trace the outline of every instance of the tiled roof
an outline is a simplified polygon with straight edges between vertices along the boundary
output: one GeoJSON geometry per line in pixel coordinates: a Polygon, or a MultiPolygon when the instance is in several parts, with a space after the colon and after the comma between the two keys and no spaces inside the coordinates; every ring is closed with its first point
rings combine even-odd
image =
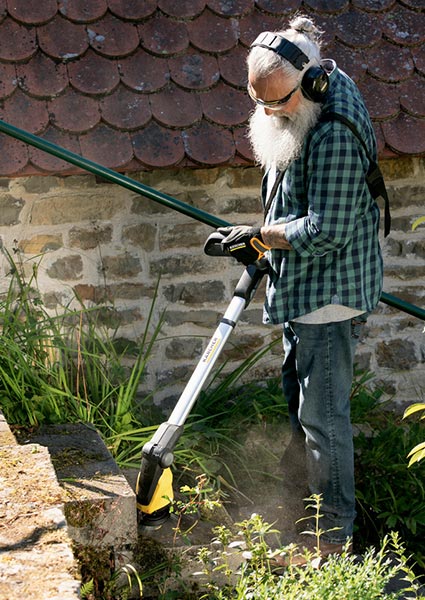
{"type": "MultiPolygon", "coordinates": [[[[252,157],[246,137],[246,124],[252,106],[247,96],[245,59],[249,45],[260,31],[279,29],[296,10],[312,16],[325,31],[324,56],[331,57],[356,80],[363,93],[376,128],[380,156],[425,155],[425,0],[211,0],[0,0],[0,115],[1,119],[113,169],[128,170],[194,166],[237,165],[252,164],[252,157]]],[[[76,171],[67,163],[0,133],[0,176],[76,171]]]]}

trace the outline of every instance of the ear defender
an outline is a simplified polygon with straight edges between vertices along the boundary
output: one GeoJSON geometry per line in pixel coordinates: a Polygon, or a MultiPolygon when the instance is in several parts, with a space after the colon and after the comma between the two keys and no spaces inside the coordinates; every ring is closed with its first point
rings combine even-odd
{"type": "MultiPolygon", "coordinates": [[[[308,57],[302,52],[300,48],[280,35],[270,32],[262,32],[254,41],[251,45],[251,48],[258,46],[271,50],[284,58],[300,72],[309,61],[308,57]]],[[[329,79],[325,70],[320,66],[312,66],[304,73],[300,87],[303,94],[308,100],[319,103],[323,102],[329,87],[329,79]]]]}

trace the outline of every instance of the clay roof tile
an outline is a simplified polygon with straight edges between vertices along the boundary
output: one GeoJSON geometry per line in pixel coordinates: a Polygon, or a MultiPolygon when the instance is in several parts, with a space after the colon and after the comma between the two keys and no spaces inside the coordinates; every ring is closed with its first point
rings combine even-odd
{"type": "Polygon", "coordinates": [[[425,118],[425,79],[417,74],[412,77],[401,84],[400,102],[403,109],[411,115],[425,118]]]}
{"type": "Polygon", "coordinates": [[[381,120],[396,117],[400,111],[400,89],[399,85],[394,85],[390,86],[383,82],[368,76],[359,83],[359,87],[364,99],[372,119],[381,120]]]}
{"type": "Polygon", "coordinates": [[[394,4],[396,0],[352,0],[353,6],[358,9],[373,13],[374,12],[388,11],[394,4]]]}
{"type": "Polygon", "coordinates": [[[301,9],[301,2],[298,0],[289,0],[284,3],[280,0],[256,0],[256,6],[262,11],[279,16],[287,16],[298,9],[301,9]]]}
{"type": "MultiPolygon", "coordinates": [[[[143,169],[252,164],[253,158],[247,135],[248,118],[252,107],[246,93],[246,57],[250,44],[261,31],[282,29],[290,17],[298,11],[308,14],[323,31],[322,55],[335,59],[338,65],[357,82],[363,94],[374,124],[380,157],[424,154],[425,94],[425,14],[422,0],[238,0],[63,0],[0,0],[0,117],[16,125],[115,169],[143,169]]],[[[0,139],[0,175],[6,175],[78,171],[77,167],[2,135],[0,139]]]]}
{"type": "Polygon", "coordinates": [[[28,149],[27,145],[15,139],[4,136],[0,136],[0,154],[1,158],[0,163],[0,176],[7,176],[11,174],[20,174],[26,166],[28,162],[28,149]]]}
{"type": "Polygon", "coordinates": [[[246,127],[239,127],[234,129],[233,134],[235,144],[236,152],[249,162],[251,162],[254,160],[251,146],[248,139],[248,132],[246,127]]]}
{"type": "Polygon", "coordinates": [[[21,128],[31,133],[36,134],[42,133],[47,126],[49,121],[49,117],[45,100],[38,100],[27,95],[18,88],[13,95],[6,99],[0,112],[2,120],[21,128]]]}
{"type": "Polygon", "coordinates": [[[255,4],[254,0],[234,0],[230,2],[229,0],[208,0],[208,7],[214,12],[219,15],[230,17],[240,17],[251,12],[255,4]]]}
{"type": "Polygon", "coordinates": [[[231,53],[218,56],[219,71],[224,81],[236,87],[246,88],[247,84],[247,78],[246,59],[247,53],[246,49],[239,45],[231,53]]]}
{"type": "Polygon", "coordinates": [[[184,159],[185,153],[182,137],[179,132],[164,128],[152,120],[143,131],[132,135],[132,142],[135,156],[140,160],[143,165],[152,168],[164,168],[174,166],[178,164],[184,159]]]}
{"type": "Polygon", "coordinates": [[[48,108],[50,117],[50,122],[62,131],[66,131],[72,133],[82,133],[92,129],[100,122],[100,113],[97,101],[90,97],[81,95],[81,94],[69,87],[64,94],[52,99],[48,104],[48,108]]]}
{"type": "Polygon", "coordinates": [[[183,52],[188,47],[189,41],[186,23],[173,20],[165,16],[158,14],[138,27],[143,47],[148,51],[160,56],[175,54],[183,52]]]}
{"type": "Polygon", "coordinates": [[[172,80],[179,85],[187,89],[198,90],[207,89],[217,83],[220,77],[220,71],[216,57],[189,48],[187,53],[179,56],[170,58],[168,62],[172,80]]]}
{"type": "Polygon", "coordinates": [[[125,167],[132,158],[133,154],[131,139],[128,133],[115,130],[104,124],[101,124],[93,130],[79,137],[82,155],[93,161],[110,168],[114,168],[125,167]]]}
{"type": "MultiPolygon", "coordinates": [[[[48,172],[61,172],[72,171],[74,170],[70,163],[34,147],[30,146],[29,149],[29,157],[32,164],[43,171],[48,172]]],[[[81,154],[80,146],[77,137],[72,134],[61,132],[54,127],[50,126],[40,137],[45,140],[60,146],[74,153],[81,154]]]]}
{"type": "Polygon", "coordinates": [[[29,28],[19,24],[10,18],[7,18],[0,23],[0,60],[14,63],[29,60],[35,53],[37,49],[37,41],[35,28],[29,28]]]}
{"type": "Polygon", "coordinates": [[[327,50],[323,56],[332,56],[337,57],[337,65],[355,81],[358,83],[366,74],[368,63],[366,62],[364,50],[354,50],[336,41],[331,51],[327,50]]]}
{"type": "Polygon", "coordinates": [[[401,112],[396,119],[386,121],[381,124],[386,143],[391,149],[400,154],[410,154],[417,155],[425,153],[425,119],[419,120],[405,113],[401,112]]]}
{"type": "Polygon", "coordinates": [[[46,23],[56,15],[57,9],[57,4],[56,0],[44,0],[41,2],[28,2],[28,0],[7,0],[7,9],[10,15],[16,20],[24,24],[35,25],[46,23]]]}
{"type": "Polygon", "coordinates": [[[72,0],[72,3],[68,0],[59,0],[59,11],[65,18],[78,23],[89,23],[99,19],[107,12],[107,4],[106,0],[90,0],[89,2],[86,0],[72,0]]]}
{"type": "Polygon", "coordinates": [[[412,50],[412,54],[415,66],[418,72],[423,76],[425,76],[425,45],[424,45],[417,48],[413,48],[412,50]]]}
{"type": "Polygon", "coordinates": [[[142,2],[139,0],[107,0],[108,8],[115,16],[124,20],[130,20],[137,21],[145,18],[153,14],[157,7],[157,0],[143,0],[142,2]]]}
{"type": "Polygon", "coordinates": [[[382,39],[380,42],[365,52],[365,56],[368,72],[376,78],[389,83],[392,83],[405,80],[412,76],[414,71],[414,65],[412,56],[409,48],[402,48],[382,39]]]}
{"type": "Polygon", "coordinates": [[[140,48],[136,53],[120,61],[118,66],[121,74],[121,79],[125,85],[137,91],[148,93],[158,91],[166,85],[170,78],[168,67],[168,63],[166,59],[157,57],[150,54],[140,48]]]}
{"type": "Polygon", "coordinates": [[[306,0],[306,5],[313,10],[319,13],[338,13],[347,8],[349,4],[349,0],[306,0]]]}
{"type": "Polygon", "coordinates": [[[151,117],[151,112],[147,95],[133,92],[121,85],[110,95],[104,97],[100,103],[100,107],[102,118],[109,124],[116,128],[129,131],[139,129],[148,123],[151,117]]]}
{"type": "Polygon", "coordinates": [[[129,55],[135,51],[139,44],[139,36],[135,24],[121,20],[108,13],[100,20],[88,26],[87,30],[90,46],[97,52],[104,56],[111,57],[121,57],[129,55]]]}
{"type": "Polygon", "coordinates": [[[199,96],[186,91],[172,84],[171,84],[156,94],[152,99],[151,104],[152,116],[162,125],[168,127],[187,127],[200,120],[202,116],[201,102],[199,96]]]}
{"type": "Polygon", "coordinates": [[[76,61],[68,64],[69,81],[74,88],[83,94],[92,94],[98,96],[112,92],[118,84],[120,79],[117,63],[99,55],[90,50],[82,57],[76,61]]]}
{"type": "Polygon", "coordinates": [[[336,35],[338,39],[351,48],[362,48],[371,47],[381,39],[381,29],[380,16],[370,14],[351,9],[339,15],[336,23],[337,31],[336,35]]]}
{"type": "Polygon", "coordinates": [[[202,13],[206,5],[206,0],[158,0],[157,4],[162,12],[170,17],[173,17],[181,19],[186,19],[193,18],[202,13]]]}
{"type": "Polygon", "coordinates": [[[16,65],[16,72],[20,88],[30,95],[42,98],[51,98],[61,93],[67,86],[69,82],[65,64],[55,62],[42,52],[38,52],[30,62],[16,65]]]}
{"type": "Polygon", "coordinates": [[[235,151],[235,144],[232,134],[229,130],[207,122],[204,119],[202,122],[183,132],[183,136],[186,152],[196,163],[206,165],[216,165],[228,163],[233,158],[235,151]]]}
{"type": "Polygon", "coordinates": [[[252,104],[246,93],[236,89],[221,82],[211,90],[205,93],[200,96],[204,115],[210,120],[220,125],[230,126],[239,125],[246,122],[252,109],[252,104]]]}
{"type": "Polygon", "coordinates": [[[58,15],[46,25],[37,28],[38,43],[41,50],[47,55],[54,59],[64,61],[71,60],[83,55],[89,45],[89,41],[85,27],[81,24],[76,24],[66,19],[58,15]]]}
{"type": "Polygon", "coordinates": [[[3,100],[8,97],[13,93],[16,88],[18,84],[18,80],[15,65],[8,63],[0,63],[0,96],[3,100]]]}
{"type": "Polygon", "coordinates": [[[405,7],[400,3],[390,12],[385,14],[383,22],[383,33],[392,41],[396,44],[403,46],[414,46],[425,42],[425,12],[420,13],[405,7]]]}
{"type": "Polygon", "coordinates": [[[239,22],[239,29],[240,33],[239,40],[247,49],[257,36],[263,31],[276,31],[281,29],[282,19],[277,16],[261,12],[255,8],[253,12],[241,18],[239,22]]]}
{"type": "Polygon", "coordinates": [[[238,30],[236,20],[221,17],[206,9],[201,15],[187,25],[191,43],[197,48],[206,52],[221,53],[229,50],[237,45],[238,37],[238,30]]]}

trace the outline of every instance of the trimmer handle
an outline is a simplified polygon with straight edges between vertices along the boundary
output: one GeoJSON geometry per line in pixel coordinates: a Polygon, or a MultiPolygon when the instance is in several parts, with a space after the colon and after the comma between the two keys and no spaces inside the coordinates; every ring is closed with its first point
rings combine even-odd
{"type": "MultiPolygon", "coordinates": [[[[213,231],[207,239],[204,246],[204,253],[210,256],[223,257],[233,257],[230,251],[223,248],[221,242],[226,236],[217,231],[213,231]]],[[[266,271],[268,268],[268,262],[264,255],[259,254],[259,259],[252,264],[261,271],[266,271]]],[[[258,248],[254,246],[256,250],[260,252],[258,248]]]]}
{"type": "Polygon", "coordinates": [[[226,236],[217,231],[213,231],[207,239],[204,246],[204,251],[206,255],[222,257],[226,256],[231,256],[230,252],[222,247],[221,242],[226,236]]]}

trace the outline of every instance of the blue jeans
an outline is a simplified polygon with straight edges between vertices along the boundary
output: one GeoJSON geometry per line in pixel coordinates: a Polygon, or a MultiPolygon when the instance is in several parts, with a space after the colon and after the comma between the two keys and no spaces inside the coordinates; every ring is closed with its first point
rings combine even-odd
{"type": "Polygon", "coordinates": [[[353,374],[354,351],[364,319],[362,315],[357,319],[315,325],[293,322],[285,324],[283,335],[284,359],[282,370],[283,391],[288,404],[291,426],[295,433],[305,432],[305,441],[308,481],[311,494],[322,494],[320,528],[327,532],[322,535],[324,542],[340,543],[352,536],[355,515],[354,461],[353,440],[350,413],[350,397],[353,374]]]}

